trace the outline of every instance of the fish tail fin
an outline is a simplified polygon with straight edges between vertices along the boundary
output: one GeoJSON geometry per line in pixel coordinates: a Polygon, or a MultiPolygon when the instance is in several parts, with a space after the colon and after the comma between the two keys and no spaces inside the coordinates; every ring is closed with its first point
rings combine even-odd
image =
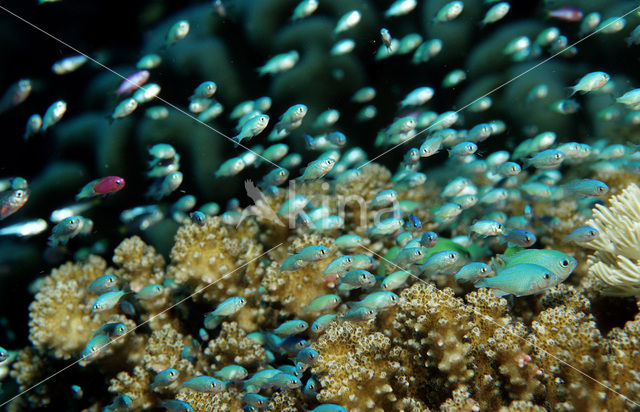
{"type": "Polygon", "coordinates": [[[304,134],[305,143],[306,143],[308,149],[312,150],[315,148],[314,145],[314,141],[313,137],[308,134],[304,134]]]}

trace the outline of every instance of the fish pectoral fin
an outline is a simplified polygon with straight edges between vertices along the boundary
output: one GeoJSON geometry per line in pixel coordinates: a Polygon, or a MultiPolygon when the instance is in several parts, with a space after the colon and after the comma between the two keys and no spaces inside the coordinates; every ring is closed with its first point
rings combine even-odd
{"type": "Polygon", "coordinates": [[[497,297],[503,297],[510,294],[510,293],[497,289],[492,289],[493,294],[497,297]]]}

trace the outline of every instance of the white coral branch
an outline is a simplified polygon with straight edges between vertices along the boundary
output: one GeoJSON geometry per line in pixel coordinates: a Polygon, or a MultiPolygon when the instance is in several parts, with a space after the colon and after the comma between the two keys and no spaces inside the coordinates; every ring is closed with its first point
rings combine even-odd
{"type": "Polygon", "coordinates": [[[590,245],[597,252],[588,258],[589,269],[591,273],[609,287],[604,290],[606,294],[623,296],[640,295],[640,189],[636,184],[631,184],[618,195],[611,198],[608,206],[597,205],[592,218],[586,223],[598,229],[600,235],[590,245]]]}

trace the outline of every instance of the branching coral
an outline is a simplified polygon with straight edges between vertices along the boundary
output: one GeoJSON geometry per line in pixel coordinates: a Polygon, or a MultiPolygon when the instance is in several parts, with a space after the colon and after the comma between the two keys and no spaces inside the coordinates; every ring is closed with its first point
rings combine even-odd
{"type": "Polygon", "coordinates": [[[106,267],[106,261],[93,255],[86,263],[68,263],[52,271],[51,275],[43,279],[40,290],[36,295],[35,300],[30,306],[30,338],[35,346],[48,350],[54,357],[67,359],[80,353],[95,331],[102,326],[101,320],[105,319],[105,314],[91,314],[90,308],[95,296],[87,292],[87,287],[95,279],[103,275],[106,267]]]}
{"type": "Polygon", "coordinates": [[[113,262],[122,268],[114,273],[122,280],[126,281],[133,292],[137,292],[145,286],[152,284],[161,284],[164,280],[164,269],[165,263],[164,259],[161,255],[157,254],[154,248],[144,243],[138,236],[136,236],[123,240],[114,250],[113,262]]]}
{"type": "MultiPolygon", "coordinates": [[[[19,352],[16,360],[13,365],[11,376],[15,379],[19,386],[20,390],[26,390],[37,383],[41,380],[47,377],[48,369],[46,365],[46,360],[42,353],[36,348],[28,347],[19,352]]],[[[47,405],[51,402],[52,392],[47,385],[40,385],[27,393],[26,399],[32,402],[47,405]]],[[[11,405],[19,410],[20,406],[24,403],[22,399],[18,399],[11,405]]]]}
{"type": "Polygon", "coordinates": [[[599,385],[595,380],[601,381],[606,377],[602,373],[602,366],[605,362],[600,345],[601,337],[594,321],[581,312],[576,312],[572,309],[560,306],[543,311],[531,325],[535,333],[531,338],[536,347],[535,357],[541,365],[546,388],[546,396],[556,410],[573,410],[574,406],[577,410],[598,409],[605,409],[604,401],[610,395],[603,386],[599,385]]]}
{"type": "Polygon", "coordinates": [[[391,348],[391,340],[382,333],[373,331],[371,326],[355,324],[347,321],[334,322],[318,340],[314,347],[320,354],[317,366],[313,368],[313,372],[318,375],[323,389],[317,395],[319,401],[344,405],[350,411],[372,410],[377,411],[382,411],[390,407],[396,399],[389,382],[395,371],[400,365],[388,356],[391,348]]]}
{"type": "Polygon", "coordinates": [[[206,360],[209,365],[210,372],[231,364],[236,364],[248,368],[253,368],[260,364],[265,363],[266,359],[265,354],[265,349],[260,345],[246,336],[246,332],[235,322],[223,322],[219,335],[214,339],[210,340],[203,352],[206,360]]]}
{"type": "Polygon", "coordinates": [[[631,184],[618,195],[612,196],[607,207],[597,204],[592,219],[586,223],[599,230],[599,236],[588,245],[596,249],[595,253],[588,258],[589,272],[606,285],[603,293],[612,295],[627,296],[640,294],[640,189],[636,184],[631,184]]]}
{"type": "Polygon", "coordinates": [[[262,281],[262,285],[266,292],[263,297],[264,300],[280,307],[279,314],[283,316],[294,314],[300,317],[309,316],[303,309],[313,300],[319,296],[333,292],[326,283],[322,272],[331,260],[334,255],[317,262],[312,262],[295,271],[279,271],[280,264],[286,257],[297,253],[305,247],[311,245],[320,245],[331,247],[333,243],[333,239],[315,234],[305,234],[289,239],[285,254],[281,249],[273,252],[274,257],[281,256],[266,268],[262,281]]]}
{"type": "Polygon", "coordinates": [[[138,350],[131,350],[128,356],[134,364],[139,364],[130,371],[120,371],[112,381],[108,389],[114,393],[127,395],[134,399],[138,407],[147,409],[157,401],[159,393],[165,396],[175,394],[180,386],[176,384],[161,388],[154,392],[150,386],[157,373],[168,368],[173,368],[179,371],[181,379],[188,379],[196,374],[194,365],[180,354],[186,345],[193,345],[191,338],[181,334],[167,323],[162,328],[153,332],[146,340],[146,344],[138,350]]]}
{"type": "Polygon", "coordinates": [[[255,240],[258,228],[254,220],[245,220],[237,228],[224,225],[219,217],[208,217],[204,226],[188,224],[181,227],[176,235],[175,244],[171,252],[171,263],[167,271],[168,276],[173,278],[177,282],[202,293],[195,294],[193,299],[203,299],[208,302],[217,303],[231,296],[238,295],[245,295],[249,296],[255,294],[259,280],[252,277],[257,262],[251,260],[258,257],[262,251],[262,245],[255,240]]]}
{"type": "MultiPolygon", "coordinates": [[[[623,329],[615,328],[609,333],[610,344],[604,348],[607,355],[607,360],[606,365],[608,369],[608,374],[611,378],[612,389],[631,400],[637,402],[640,391],[640,354],[638,350],[640,346],[640,312],[633,321],[627,322],[623,329]]],[[[630,403],[625,401],[621,396],[609,396],[609,404],[611,409],[618,408],[622,409],[630,407],[630,403]]],[[[632,406],[639,407],[636,404],[632,406]]]]}

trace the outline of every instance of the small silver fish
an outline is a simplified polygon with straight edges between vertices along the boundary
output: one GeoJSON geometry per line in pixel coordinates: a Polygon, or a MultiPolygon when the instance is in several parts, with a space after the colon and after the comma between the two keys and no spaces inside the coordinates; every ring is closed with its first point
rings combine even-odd
{"type": "Polygon", "coordinates": [[[30,79],[22,79],[17,82],[8,88],[0,100],[0,114],[22,103],[27,99],[31,92],[33,87],[32,83],[30,79]]]}
{"type": "Polygon", "coordinates": [[[510,4],[507,2],[501,2],[496,4],[489,9],[486,13],[482,21],[482,26],[489,24],[494,23],[500,20],[506,16],[510,9],[510,4]]]}
{"type": "Polygon", "coordinates": [[[67,109],[67,105],[65,101],[59,100],[50,105],[43,116],[42,131],[46,131],[50,127],[58,123],[65,113],[67,109]]]}
{"type": "Polygon", "coordinates": [[[471,262],[461,268],[454,276],[456,282],[463,283],[474,283],[483,278],[489,276],[493,274],[493,269],[488,265],[484,263],[478,262],[471,262]]]}
{"type": "Polygon", "coordinates": [[[292,15],[291,20],[294,21],[308,17],[316,11],[319,5],[318,0],[302,0],[296,7],[292,15]]]}
{"type": "Polygon", "coordinates": [[[590,226],[584,226],[575,229],[569,234],[565,236],[565,241],[579,243],[586,243],[591,241],[597,238],[600,232],[595,228],[590,226]]]}
{"type": "Polygon", "coordinates": [[[417,4],[417,0],[397,0],[383,13],[386,18],[402,16],[408,14],[416,8],[417,4]]]}
{"type": "Polygon", "coordinates": [[[65,58],[54,63],[51,68],[54,73],[58,75],[68,74],[74,71],[80,67],[88,61],[87,57],[83,55],[77,55],[65,58]]]}
{"type": "Polygon", "coordinates": [[[200,375],[202,376],[197,376],[187,381],[183,382],[184,387],[192,390],[197,392],[212,393],[212,394],[222,392],[226,387],[225,381],[224,382],[212,377],[204,375],[200,375]]]}
{"type": "Polygon", "coordinates": [[[170,46],[183,39],[187,36],[190,30],[190,25],[188,21],[184,20],[181,20],[172,25],[167,34],[166,39],[166,46],[170,46]]]}
{"type": "Polygon", "coordinates": [[[0,228],[0,236],[10,236],[29,237],[37,235],[45,231],[48,227],[46,220],[40,218],[28,221],[14,224],[6,227],[0,228]]]}
{"type": "Polygon", "coordinates": [[[256,136],[262,132],[267,126],[269,122],[269,115],[258,115],[248,120],[242,127],[240,133],[232,138],[234,142],[234,147],[236,147],[241,143],[243,139],[250,139],[256,136]]]}
{"type": "Polygon", "coordinates": [[[325,159],[320,158],[316,160],[309,163],[303,173],[298,179],[303,181],[314,180],[320,179],[330,172],[335,164],[334,160],[329,158],[325,159]]]}
{"type": "Polygon", "coordinates": [[[453,20],[459,16],[462,12],[465,4],[461,1],[453,1],[448,3],[441,8],[436,15],[433,20],[435,22],[447,22],[453,20]]]}
{"type": "Polygon", "coordinates": [[[27,140],[32,136],[38,133],[41,129],[43,121],[40,115],[36,114],[32,114],[28,119],[25,128],[24,139],[27,140]]]}
{"type": "Polygon", "coordinates": [[[135,98],[128,98],[119,103],[114,110],[111,116],[112,121],[113,120],[125,117],[129,115],[135,111],[138,107],[138,103],[135,98]]]}
{"type": "Polygon", "coordinates": [[[102,351],[110,342],[110,338],[106,335],[97,335],[90,340],[85,347],[81,353],[81,360],[85,361],[89,361],[93,360],[99,356],[102,351]]]}
{"type": "Polygon", "coordinates": [[[118,304],[120,300],[127,292],[121,291],[112,291],[110,292],[106,292],[100,295],[94,302],[91,306],[91,312],[94,313],[101,312],[112,309],[118,304]]]}
{"type": "Polygon", "coordinates": [[[158,387],[163,387],[167,386],[171,384],[177,380],[179,376],[179,371],[173,368],[169,368],[160,372],[155,376],[154,380],[150,386],[152,390],[158,387]]]}
{"type": "Polygon", "coordinates": [[[241,172],[245,168],[245,164],[243,160],[237,157],[229,159],[222,163],[218,169],[214,174],[216,178],[223,177],[229,177],[234,176],[241,172]]]}
{"type": "Polygon", "coordinates": [[[289,52],[277,55],[273,57],[269,60],[262,66],[257,69],[261,77],[267,74],[275,74],[283,72],[292,69],[297,63],[300,57],[298,52],[294,50],[289,51],[289,52]]]}
{"type": "Polygon", "coordinates": [[[49,245],[53,247],[57,246],[59,244],[66,245],[69,240],[74,237],[79,233],[83,226],[83,219],[79,216],[72,216],[67,218],[66,218],[59,223],[53,227],[51,236],[49,238],[49,245]]]}
{"type": "Polygon", "coordinates": [[[156,200],[159,200],[167,196],[177,189],[181,184],[183,180],[183,174],[178,171],[172,173],[161,179],[156,180],[149,189],[147,196],[151,197],[156,200]]]}
{"type": "Polygon", "coordinates": [[[333,33],[335,35],[348,30],[356,26],[360,22],[361,18],[361,13],[357,10],[353,10],[348,12],[341,17],[337,23],[334,29],[333,33]]]}

